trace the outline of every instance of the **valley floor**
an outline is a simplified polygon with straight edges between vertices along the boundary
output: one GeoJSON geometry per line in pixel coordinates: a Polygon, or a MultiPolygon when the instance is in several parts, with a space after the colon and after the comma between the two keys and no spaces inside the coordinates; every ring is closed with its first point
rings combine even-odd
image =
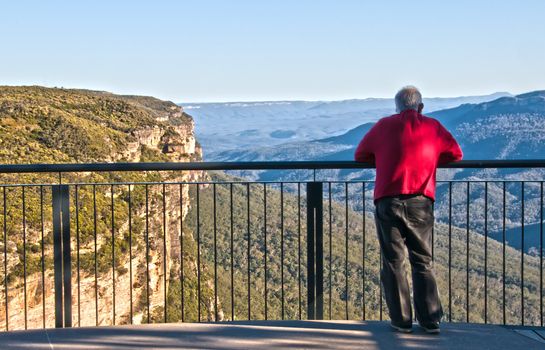
{"type": "Polygon", "coordinates": [[[545,335],[543,328],[520,327],[512,328],[492,325],[453,323],[443,324],[441,335],[428,335],[416,327],[413,334],[401,334],[393,332],[387,322],[329,321],[250,321],[229,323],[195,323],[83,328],[16,331],[0,334],[0,342],[2,349],[184,349],[389,349],[524,349],[543,349],[545,341],[540,335],[545,335]]]}

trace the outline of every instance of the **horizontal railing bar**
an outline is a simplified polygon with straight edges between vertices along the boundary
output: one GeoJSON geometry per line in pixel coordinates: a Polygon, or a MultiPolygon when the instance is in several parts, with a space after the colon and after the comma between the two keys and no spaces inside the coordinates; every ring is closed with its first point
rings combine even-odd
{"type": "MultiPolygon", "coordinates": [[[[285,181],[273,181],[252,180],[248,181],[207,181],[185,182],[98,182],[64,182],[65,185],[78,186],[104,186],[151,185],[209,185],[213,184],[222,185],[228,185],[232,184],[236,185],[255,184],[295,184],[305,184],[309,182],[314,182],[314,180],[309,180],[295,181],[291,180],[285,181]]],[[[437,180],[436,184],[461,183],[470,183],[474,184],[483,183],[538,183],[545,182],[545,179],[541,180],[512,180],[490,179],[468,180],[459,179],[461,180],[437,180]]],[[[337,184],[343,184],[347,183],[352,184],[363,184],[361,183],[371,184],[375,182],[375,180],[335,180],[319,179],[315,181],[326,183],[337,184]]],[[[24,183],[20,184],[0,184],[0,188],[7,187],[7,188],[18,187],[45,187],[58,185],[58,183],[38,183],[34,184],[30,183],[24,183]]]]}
{"type": "MultiPolygon", "coordinates": [[[[66,185],[77,186],[109,186],[113,185],[116,186],[139,185],[210,185],[212,184],[223,185],[236,184],[234,185],[257,184],[276,184],[280,185],[281,183],[286,184],[303,184],[310,181],[252,181],[207,181],[185,182],[111,182],[62,182],[66,185]]],[[[38,183],[36,184],[0,184],[0,187],[27,187],[54,186],[59,184],[57,183],[38,183]]],[[[351,183],[360,183],[362,182],[373,183],[375,180],[365,180],[363,181],[342,181],[342,183],[348,182],[351,183]]],[[[321,182],[332,182],[325,180],[321,182]]]]}
{"type": "MultiPolygon", "coordinates": [[[[206,181],[186,182],[110,182],[63,182],[64,185],[79,186],[110,186],[112,185],[117,186],[140,185],[207,185],[214,184],[221,185],[238,184],[243,185],[248,184],[278,184],[282,183],[287,184],[292,184],[305,183],[309,181],[255,181],[212,181],[204,182],[206,181]]],[[[38,183],[34,184],[30,183],[23,183],[19,184],[0,184],[0,188],[5,187],[11,188],[12,187],[46,187],[60,185],[57,183],[38,183]]],[[[369,180],[365,182],[374,182],[374,180],[369,180]]],[[[360,181],[354,183],[362,183],[360,181]]],[[[322,182],[328,182],[327,180],[322,182]]],[[[351,182],[350,180],[345,182],[351,182]]]]}
{"type": "MultiPolygon", "coordinates": [[[[299,181],[271,181],[251,180],[249,181],[206,181],[184,182],[156,182],[158,181],[150,182],[62,182],[66,185],[77,186],[109,186],[113,185],[116,186],[139,185],[209,185],[213,184],[222,185],[228,185],[232,184],[236,185],[257,184],[272,184],[270,185],[279,184],[305,184],[313,180],[299,181]]],[[[56,183],[38,183],[36,184],[0,184],[0,188],[5,187],[42,187],[59,185],[56,183]]],[[[350,183],[359,184],[364,182],[367,183],[374,183],[376,180],[355,180],[337,181],[321,180],[318,182],[331,183],[350,183]]],[[[537,180],[534,182],[539,182],[542,180],[537,180]]],[[[520,181],[512,181],[513,182],[522,182],[520,181]]],[[[533,182],[531,181],[526,181],[527,182],[533,182]]]]}
{"type": "MultiPolygon", "coordinates": [[[[107,163],[53,164],[0,164],[0,173],[52,173],[75,172],[114,172],[137,171],[157,171],[220,170],[297,170],[348,169],[369,169],[374,168],[374,164],[349,161],[278,161],[276,162],[183,162],[177,163],[173,162],[153,163],[107,163]]],[[[441,168],[545,168],[545,159],[530,159],[526,160],[466,160],[439,166],[441,168]]]]}

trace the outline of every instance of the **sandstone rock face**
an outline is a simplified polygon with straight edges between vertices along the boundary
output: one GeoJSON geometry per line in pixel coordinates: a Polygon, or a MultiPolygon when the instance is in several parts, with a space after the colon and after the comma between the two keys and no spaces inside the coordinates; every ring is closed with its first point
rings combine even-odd
{"type": "Polygon", "coordinates": [[[202,151],[197,144],[194,133],[194,122],[183,111],[182,107],[172,107],[166,115],[156,118],[158,125],[151,126],[133,131],[132,135],[137,140],[129,143],[127,149],[119,155],[116,160],[125,159],[130,162],[135,162],[140,161],[141,154],[143,146],[152,149],[158,149],[168,156],[171,161],[181,161],[202,160],[202,151]]]}

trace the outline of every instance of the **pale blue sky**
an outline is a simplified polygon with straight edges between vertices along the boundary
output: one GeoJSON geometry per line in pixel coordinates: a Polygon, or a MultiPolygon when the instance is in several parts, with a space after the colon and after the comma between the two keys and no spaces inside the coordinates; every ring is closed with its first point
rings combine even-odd
{"type": "Polygon", "coordinates": [[[73,87],[106,90],[118,93],[145,94],[180,102],[249,100],[339,99],[392,96],[401,85],[416,84],[428,96],[446,96],[484,94],[500,91],[521,92],[545,88],[545,0],[494,1],[382,1],[259,0],[129,1],[50,1],[0,0],[0,85],[39,85],[73,87]]]}

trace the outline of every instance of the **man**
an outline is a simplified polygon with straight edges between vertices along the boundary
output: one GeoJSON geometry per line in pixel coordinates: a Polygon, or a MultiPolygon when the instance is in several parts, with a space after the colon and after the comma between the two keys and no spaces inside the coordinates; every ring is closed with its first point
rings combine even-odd
{"type": "Polygon", "coordinates": [[[381,277],[392,326],[396,330],[408,333],[412,331],[412,313],[409,286],[403,265],[405,258],[405,247],[407,248],[412,271],[414,304],[418,323],[429,333],[440,333],[439,323],[443,313],[432,268],[431,245],[431,234],[434,223],[433,206],[435,195],[436,169],[438,165],[461,160],[463,155],[460,147],[454,138],[437,120],[422,115],[423,104],[420,92],[414,86],[408,86],[401,89],[394,97],[398,114],[380,119],[368,132],[358,146],[355,153],[355,160],[359,162],[368,162],[376,164],[376,178],[374,194],[376,227],[383,258],[382,262],[381,277]]]}

